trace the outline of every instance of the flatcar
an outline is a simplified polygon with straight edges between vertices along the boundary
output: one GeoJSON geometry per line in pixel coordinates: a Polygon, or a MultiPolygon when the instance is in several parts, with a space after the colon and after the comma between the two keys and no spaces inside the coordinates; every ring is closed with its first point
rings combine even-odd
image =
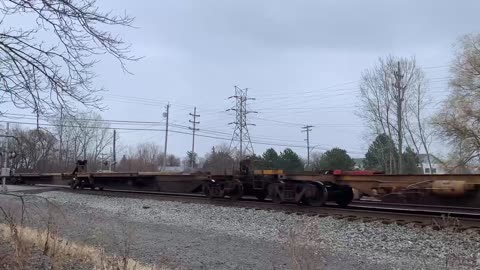
{"type": "Polygon", "coordinates": [[[87,161],[78,161],[73,173],[74,177],[70,184],[73,189],[81,188],[102,189],[106,188],[128,190],[139,190],[157,192],[180,193],[202,193],[211,199],[228,197],[233,200],[237,200],[245,196],[254,197],[262,201],[269,197],[274,203],[292,203],[319,206],[327,202],[334,202],[343,207],[347,206],[353,199],[353,189],[348,185],[335,183],[333,178],[325,177],[323,182],[308,175],[290,175],[281,170],[251,170],[250,162],[246,160],[241,162],[239,172],[235,174],[224,175],[198,174],[163,174],[158,172],[152,173],[133,172],[89,173],[87,169],[87,161]]]}

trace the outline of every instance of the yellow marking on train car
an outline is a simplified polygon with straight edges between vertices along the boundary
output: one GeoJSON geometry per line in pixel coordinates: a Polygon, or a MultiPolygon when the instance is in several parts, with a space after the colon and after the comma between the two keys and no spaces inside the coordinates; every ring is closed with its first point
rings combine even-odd
{"type": "Polygon", "coordinates": [[[273,175],[282,174],[284,173],[283,170],[254,170],[254,174],[259,175],[273,175]]]}

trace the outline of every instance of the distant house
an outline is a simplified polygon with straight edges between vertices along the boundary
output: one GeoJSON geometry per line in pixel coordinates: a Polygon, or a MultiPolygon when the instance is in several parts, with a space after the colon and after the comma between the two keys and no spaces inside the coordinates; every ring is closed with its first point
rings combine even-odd
{"type": "Polygon", "coordinates": [[[161,166],[157,169],[160,171],[175,173],[180,173],[184,171],[185,171],[186,167],[182,166],[167,166],[163,169],[161,166]]]}
{"type": "Polygon", "coordinates": [[[355,164],[354,165],[354,170],[364,170],[365,168],[364,161],[365,163],[365,158],[353,158],[355,164]]]}
{"type": "Polygon", "coordinates": [[[426,154],[420,154],[418,155],[420,162],[419,166],[421,169],[423,174],[445,174],[449,173],[446,169],[443,162],[433,155],[429,154],[430,158],[431,168],[430,168],[428,160],[428,155],[426,154]]]}

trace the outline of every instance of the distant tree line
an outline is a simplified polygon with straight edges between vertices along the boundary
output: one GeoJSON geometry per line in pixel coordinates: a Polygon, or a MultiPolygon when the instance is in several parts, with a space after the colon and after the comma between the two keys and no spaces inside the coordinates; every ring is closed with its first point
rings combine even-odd
{"type": "MultiPolygon", "coordinates": [[[[162,169],[164,157],[164,153],[161,149],[161,146],[151,142],[137,144],[135,148],[130,149],[128,153],[123,155],[116,167],[116,171],[158,171],[162,169]]],[[[180,158],[172,154],[168,154],[166,157],[166,166],[171,167],[175,167],[180,166],[181,162],[180,158]]]]}
{"type": "MultiPolygon", "coordinates": [[[[306,161],[299,156],[296,152],[289,148],[287,148],[282,151],[278,152],[274,148],[269,148],[260,155],[255,155],[248,157],[252,162],[253,169],[280,169],[290,173],[301,172],[306,170],[310,171],[331,170],[339,169],[344,170],[354,170],[355,161],[347,154],[346,150],[338,148],[334,148],[320,155],[313,155],[311,163],[311,168],[305,168],[306,161]]],[[[222,146],[213,147],[211,152],[206,155],[202,168],[214,174],[232,173],[238,166],[238,162],[235,158],[235,153],[229,151],[228,147],[224,145],[222,146]]]]}
{"type": "Polygon", "coordinates": [[[95,170],[102,168],[105,161],[111,158],[110,146],[112,145],[113,135],[108,123],[104,122],[100,115],[96,113],[79,113],[76,117],[66,116],[59,118],[54,118],[50,121],[53,126],[52,130],[41,127],[37,127],[28,129],[17,126],[11,126],[9,134],[14,136],[19,140],[11,140],[12,144],[9,148],[17,153],[17,157],[10,160],[10,166],[20,172],[67,172],[73,169],[76,160],[85,159],[89,160],[89,167],[95,170]]]}

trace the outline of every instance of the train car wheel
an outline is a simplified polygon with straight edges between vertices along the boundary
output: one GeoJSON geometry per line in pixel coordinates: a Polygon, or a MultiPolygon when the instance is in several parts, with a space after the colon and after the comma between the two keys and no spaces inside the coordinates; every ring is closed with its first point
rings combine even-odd
{"type": "Polygon", "coordinates": [[[79,180],[76,178],[74,178],[72,182],[70,184],[71,189],[75,190],[79,185],[79,180]]]}
{"type": "Polygon", "coordinates": [[[310,197],[304,197],[302,201],[304,203],[307,205],[318,207],[319,206],[323,206],[328,197],[328,192],[325,186],[323,185],[319,185],[321,186],[316,186],[316,190],[314,196],[310,197]]]}
{"type": "Polygon", "coordinates": [[[281,204],[282,202],[282,200],[279,194],[278,193],[274,193],[272,196],[272,198],[271,198],[273,202],[277,204],[281,204]]]}
{"type": "Polygon", "coordinates": [[[268,187],[268,192],[271,199],[273,203],[279,204],[283,201],[281,196],[280,196],[279,192],[281,192],[281,186],[278,184],[270,184],[268,187]]]}
{"type": "Polygon", "coordinates": [[[214,198],[213,193],[211,190],[211,185],[209,184],[204,184],[203,191],[203,192],[207,198],[212,199],[214,198]]]}
{"type": "Polygon", "coordinates": [[[238,200],[242,197],[244,192],[243,191],[243,185],[240,183],[236,183],[235,182],[234,187],[230,194],[230,199],[233,200],[238,200]]]}
{"type": "Polygon", "coordinates": [[[342,188],[342,193],[340,197],[336,202],[340,207],[346,207],[350,204],[354,197],[354,193],[351,187],[347,186],[346,186],[342,188]]]}
{"type": "Polygon", "coordinates": [[[260,201],[264,201],[267,196],[267,193],[264,191],[259,191],[261,192],[257,192],[255,196],[256,196],[256,198],[260,201]]]}

